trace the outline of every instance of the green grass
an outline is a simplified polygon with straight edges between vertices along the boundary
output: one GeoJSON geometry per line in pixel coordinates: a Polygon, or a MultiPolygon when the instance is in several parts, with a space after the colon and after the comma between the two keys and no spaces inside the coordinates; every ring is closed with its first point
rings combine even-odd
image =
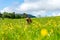
{"type": "MultiPolygon", "coordinates": [[[[27,24],[26,19],[9,19],[5,18],[4,20],[0,19],[0,40],[60,40],[60,17],[45,17],[41,18],[32,18],[32,22],[33,21],[31,24],[27,24]],[[42,30],[45,29],[48,31],[48,34],[44,36],[42,36],[41,31],[42,30]],[[52,30],[52,31],[51,32],[51,30],[52,30]]],[[[43,32],[43,34],[44,34],[44,33],[43,32]]]]}

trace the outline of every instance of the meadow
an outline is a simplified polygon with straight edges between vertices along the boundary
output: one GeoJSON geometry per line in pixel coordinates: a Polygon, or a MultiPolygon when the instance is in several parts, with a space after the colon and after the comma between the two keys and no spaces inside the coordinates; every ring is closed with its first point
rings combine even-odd
{"type": "Polygon", "coordinates": [[[4,20],[0,18],[0,40],[60,40],[60,17],[45,17],[41,18],[32,18],[32,22],[33,21],[31,24],[27,24],[26,19],[11,19],[5,18],[4,20]]]}

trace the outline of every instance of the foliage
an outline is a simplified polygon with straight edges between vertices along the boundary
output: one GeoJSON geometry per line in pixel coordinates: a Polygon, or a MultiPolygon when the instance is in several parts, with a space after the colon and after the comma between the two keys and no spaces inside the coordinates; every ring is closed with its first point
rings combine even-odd
{"type": "Polygon", "coordinates": [[[29,15],[25,13],[21,14],[20,14],[13,12],[11,13],[5,12],[1,13],[0,12],[0,17],[3,18],[10,18],[14,19],[25,18],[27,17],[27,15],[31,17],[36,17],[34,16],[29,14],[29,15]]]}

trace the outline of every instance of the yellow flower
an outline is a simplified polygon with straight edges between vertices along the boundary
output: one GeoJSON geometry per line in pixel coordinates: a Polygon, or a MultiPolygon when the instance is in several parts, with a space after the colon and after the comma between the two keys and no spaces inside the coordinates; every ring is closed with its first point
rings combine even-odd
{"type": "Polygon", "coordinates": [[[13,30],[13,28],[11,27],[8,28],[11,30],[13,30]]]}
{"type": "Polygon", "coordinates": [[[50,32],[50,34],[53,33],[53,29],[51,29],[50,32]]]}
{"type": "Polygon", "coordinates": [[[24,30],[25,32],[26,30],[28,26],[29,25],[25,25],[24,30]]]}
{"type": "Polygon", "coordinates": [[[53,22],[54,27],[56,27],[57,26],[56,22],[53,22]]]}
{"type": "Polygon", "coordinates": [[[2,40],[4,40],[4,37],[2,37],[2,40]]]}
{"type": "Polygon", "coordinates": [[[8,28],[8,26],[7,25],[3,25],[2,29],[3,27],[3,30],[7,30],[8,28]]]}
{"type": "Polygon", "coordinates": [[[41,32],[42,37],[43,36],[47,36],[48,35],[48,31],[46,29],[42,29],[41,32]]]}
{"type": "Polygon", "coordinates": [[[3,30],[1,33],[2,34],[4,34],[3,30]]]}

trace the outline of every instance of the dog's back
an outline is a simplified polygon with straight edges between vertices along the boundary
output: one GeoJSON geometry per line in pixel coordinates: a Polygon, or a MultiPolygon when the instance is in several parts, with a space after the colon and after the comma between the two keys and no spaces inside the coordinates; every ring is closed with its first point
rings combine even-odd
{"type": "Polygon", "coordinates": [[[32,23],[32,22],[31,18],[28,18],[26,19],[27,23],[30,23],[28,24],[32,23]]]}

